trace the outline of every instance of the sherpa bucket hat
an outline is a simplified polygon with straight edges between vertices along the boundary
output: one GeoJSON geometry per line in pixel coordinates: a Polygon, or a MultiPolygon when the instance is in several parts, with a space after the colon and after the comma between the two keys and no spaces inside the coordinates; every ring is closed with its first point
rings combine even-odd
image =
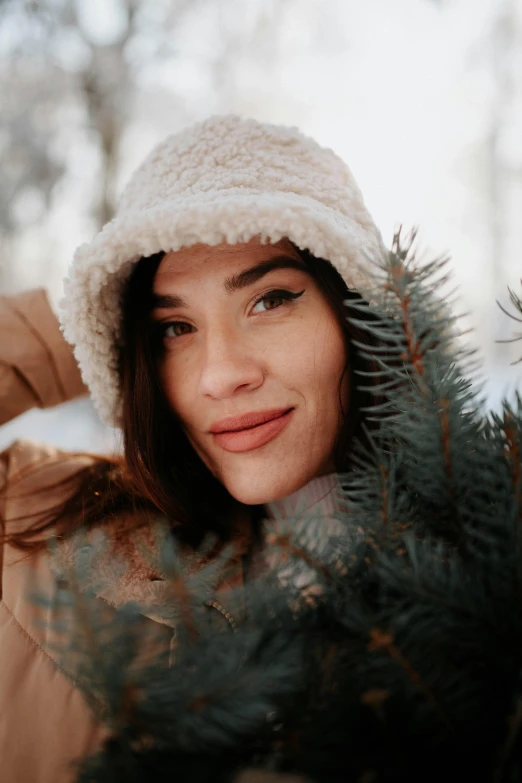
{"type": "Polygon", "coordinates": [[[111,426],[120,426],[122,413],[118,366],[121,329],[123,288],[134,264],[143,257],[201,243],[210,244],[247,242],[256,235],[264,242],[276,242],[286,237],[299,247],[334,264],[349,288],[366,289],[365,270],[385,252],[381,236],[364,204],[363,197],[347,165],[331,149],[324,148],[295,128],[264,123],[232,115],[212,117],[170,136],[154,148],[132,176],[122,196],[116,215],[91,241],[78,247],[70,268],[61,305],[61,322],[65,339],[72,344],[84,380],[102,419],[111,426]]]}

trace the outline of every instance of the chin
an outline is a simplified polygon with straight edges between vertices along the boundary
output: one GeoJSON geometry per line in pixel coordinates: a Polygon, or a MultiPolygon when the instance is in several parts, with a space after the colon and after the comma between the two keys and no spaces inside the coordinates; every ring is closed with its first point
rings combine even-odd
{"type": "Polygon", "coordinates": [[[293,477],[285,476],[283,480],[280,475],[269,478],[260,479],[259,475],[247,474],[241,477],[236,474],[233,478],[221,477],[220,479],[230,494],[241,503],[248,505],[261,505],[281,499],[296,491],[306,484],[309,480],[308,476],[293,477]]]}

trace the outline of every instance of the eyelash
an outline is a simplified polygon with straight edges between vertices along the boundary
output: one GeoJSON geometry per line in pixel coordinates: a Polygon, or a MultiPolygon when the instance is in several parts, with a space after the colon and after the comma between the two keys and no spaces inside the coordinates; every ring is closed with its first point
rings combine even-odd
{"type": "MultiPolygon", "coordinates": [[[[296,293],[291,292],[284,289],[275,289],[258,297],[254,302],[254,306],[263,301],[272,298],[279,298],[283,299],[287,303],[293,301],[300,297],[304,292],[304,290],[296,293]]],[[[278,309],[277,307],[272,309],[278,309]]]]}
{"type": "MultiPolygon", "coordinates": [[[[273,298],[283,299],[283,306],[292,302],[299,298],[304,292],[304,288],[302,291],[295,293],[282,289],[274,289],[258,297],[254,302],[254,306],[265,300],[273,298]]],[[[171,321],[160,325],[160,335],[162,339],[167,338],[166,331],[171,327],[187,323],[182,321],[171,321]]],[[[183,336],[188,333],[185,333],[181,335],[168,336],[168,339],[176,339],[183,336]]],[[[273,310],[280,309],[277,307],[273,308],[273,310]]]]}

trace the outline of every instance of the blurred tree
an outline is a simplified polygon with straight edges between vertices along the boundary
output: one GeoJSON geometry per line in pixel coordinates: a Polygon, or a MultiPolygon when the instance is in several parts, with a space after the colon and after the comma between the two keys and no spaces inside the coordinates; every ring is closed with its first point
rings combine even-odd
{"type": "MultiPolygon", "coordinates": [[[[212,95],[224,95],[227,108],[234,105],[232,83],[238,72],[238,62],[246,52],[266,52],[266,42],[273,43],[273,16],[285,0],[243,4],[235,0],[159,0],[152,4],[141,0],[0,0],[0,92],[3,96],[1,113],[0,156],[3,178],[0,194],[0,236],[5,242],[47,214],[58,186],[74,179],[78,186],[88,190],[90,178],[93,186],[85,194],[94,230],[110,220],[115,210],[122,155],[122,140],[134,113],[147,114],[151,107],[150,87],[143,83],[177,60],[188,49],[199,70],[205,73],[212,95]],[[215,46],[212,51],[198,46],[199,29],[206,31],[209,25],[216,27],[215,46]]],[[[167,87],[174,106],[177,93],[186,92],[186,75],[180,67],[167,87]]],[[[5,265],[0,272],[0,285],[11,272],[5,265]]],[[[166,103],[155,102],[154,111],[163,111],[166,103]]]]}
{"type": "MultiPolygon", "coordinates": [[[[489,238],[489,251],[492,288],[500,299],[505,299],[507,282],[512,261],[519,262],[518,258],[513,258],[510,248],[520,244],[522,234],[518,233],[518,243],[513,241],[512,231],[519,232],[519,221],[513,221],[516,190],[522,188],[522,159],[519,142],[514,140],[522,90],[522,0],[502,0],[495,5],[490,26],[471,51],[473,67],[482,64],[489,77],[485,87],[489,93],[489,115],[482,142],[478,154],[483,162],[484,180],[483,195],[486,221],[489,238]]],[[[497,319],[494,325],[495,335],[499,337],[505,335],[505,323],[499,311],[496,311],[497,319]]]]}
{"type": "MultiPolygon", "coordinates": [[[[490,222],[492,268],[494,279],[501,282],[501,290],[504,294],[509,261],[510,203],[513,196],[513,187],[517,181],[522,184],[522,158],[515,160],[508,149],[507,141],[519,100],[518,93],[522,88],[519,53],[522,46],[522,2],[518,0],[504,0],[499,6],[498,14],[491,32],[489,51],[494,88],[490,121],[487,138],[489,172],[488,187],[490,222]]],[[[505,324],[499,320],[498,334],[502,333],[505,324]]]]}
{"type": "Polygon", "coordinates": [[[193,8],[198,0],[164,0],[151,9],[141,0],[116,0],[103,5],[96,2],[88,4],[82,0],[4,0],[0,22],[3,38],[0,42],[2,58],[0,77],[4,94],[2,143],[0,151],[4,173],[4,183],[0,203],[0,226],[9,232],[17,227],[26,204],[30,199],[32,214],[47,205],[55,186],[66,173],[63,151],[56,147],[60,126],[66,117],[84,126],[98,153],[99,188],[94,200],[93,211],[97,223],[102,224],[111,218],[115,207],[115,180],[118,164],[122,132],[128,120],[133,88],[140,70],[152,59],[171,56],[175,51],[177,29],[183,21],[189,7],[193,8]]]}

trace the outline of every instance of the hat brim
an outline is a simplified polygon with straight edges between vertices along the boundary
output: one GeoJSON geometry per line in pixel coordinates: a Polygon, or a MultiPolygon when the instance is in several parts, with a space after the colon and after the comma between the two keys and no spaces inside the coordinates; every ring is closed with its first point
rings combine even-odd
{"type": "Polygon", "coordinates": [[[65,295],[61,305],[61,322],[65,338],[75,346],[75,354],[85,382],[89,387],[96,407],[103,420],[111,426],[121,426],[118,366],[118,347],[120,343],[123,286],[136,262],[161,251],[174,251],[199,243],[215,245],[225,242],[232,244],[246,242],[256,235],[264,242],[276,242],[286,237],[299,247],[331,262],[339,272],[348,286],[364,292],[369,286],[368,272],[372,260],[377,262],[385,251],[380,234],[366,214],[350,216],[354,205],[347,205],[346,215],[310,197],[290,192],[249,193],[240,187],[226,191],[212,191],[164,201],[157,206],[134,213],[128,212],[107,224],[91,242],[78,247],[64,288],[65,295]]]}

